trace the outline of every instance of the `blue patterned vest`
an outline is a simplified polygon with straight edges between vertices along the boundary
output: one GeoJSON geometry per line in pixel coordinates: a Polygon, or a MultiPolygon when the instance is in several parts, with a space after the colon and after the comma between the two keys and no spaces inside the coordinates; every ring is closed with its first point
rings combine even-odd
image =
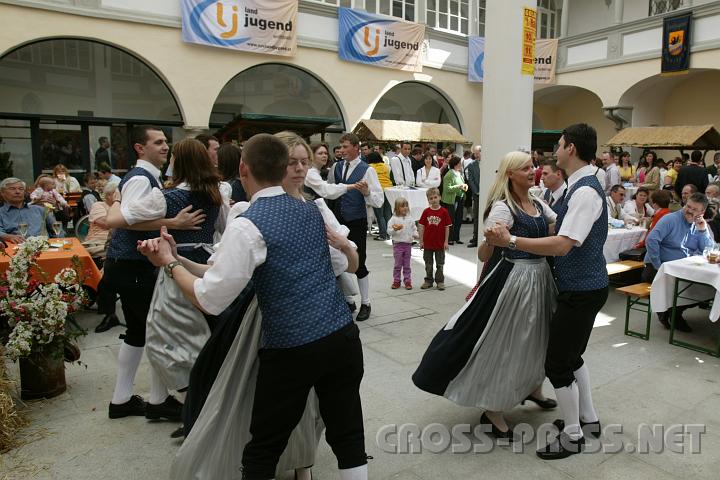
{"type": "MultiPolygon", "coordinates": [[[[367,219],[367,215],[365,199],[362,193],[357,190],[350,190],[337,200],[337,212],[343,220],[348,221],[367,219]]],[[[352,172],[344,182],[342,179],[345,166],[345,161],[336,163],[334,173],[335,183],[353,184],[362,180],[369,166],[366,162],[360,161],[352,172]]]]}
{"type": "Polygon", "coordinates": [[[604,192],[596,176],[588,175],[580,179],[567,190],[565,197],[558,211],[555,230],[559,232],[568,209],[568,205],[572,196],[577,189],[585,186],[593,188],[602,200],[602,213],[594,223],[586,239],[580,247],[575,246],[564,256],[555,257],[554,266],[554,273],[559,291],[587,291],[600,289],[608,286],[608,279],[603,252],[603,247],[607,237],[608,228],[607,217],[607,205],[604,192]]]}
{"type": "Polygon", "coordinates": [[[333,274],[323,218],[314,202],[305,202],[283,194],[278,196],[257,198],[242,216],[251,221],[261,233],[267,248],[266,261],[256,269],[252,278],[256,288],[259,306],[262,313],[262,344],[264,348],[288,348],[303,345],[327,336],[352,322],[352,317],[333,274]]]}
{"type": "MultiPolygon", "coordinates": [[[[148,261],[146,257],[141,254],[137,251],[137,241],[141,241],[159,236],[159,231],[150,231],[146,232],[121,229],[114,229],[106,257],[116,260],[131,260],[148,261]]],[[[118,187],[121,192],[125,184],[132,178],[138,175],[147,177],[150,182],[151,187],[161,188],[157,178],[156,178],[148,171],[140,167],[135,167],[128,172],[123,178],[118,187]]]]}
{"type": "MultiPolygon", "coordinates": [[[[216,221],[220,211],[220,206],[213,204],[203,195],[190,191],[172,188],[163,191],[167,206],[166,218],[173,218],[185,207],[192,205],[194,210],[202,209],[206,216],[205,220],[200,226],[201,230],[170,230],[169,232],[174,238],[177,244],[188,243],[203,243],[212,245],[216,221]]],[[[202,248],[179,248],[178,253],[184,257],[198,263],[206,264],[210,254],[202,248]]]]}
{"type": "MultiPolygon", "coordinates": [[[[510,210],[513,217],[513,225],[509,232],[517,237],[532,238],[540,238],[548,236],[548,225],[543,213],[542,206],[538,201],[534,201],[535,206],[541,216],[537,217],[532,217],[521,209],[516,213],[510,210]]],[[[512,250],[505,248],[503,251],[503,257],[513,259],[521,259],[542,258],[543,256],[533,254],[519,250],[512,250]]]]}

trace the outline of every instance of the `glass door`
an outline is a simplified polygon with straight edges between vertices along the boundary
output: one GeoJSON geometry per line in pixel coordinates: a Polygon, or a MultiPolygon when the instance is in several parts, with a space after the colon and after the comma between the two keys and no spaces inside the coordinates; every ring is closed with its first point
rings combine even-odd
{"type": "Polygon", "coordinates": [[[77,124],[66,124],[47,121],[41,121],[39,125],[39,151],[41,170],[43,174],[52,174],[54,167],[61,163],[67,168],[70,174],[82,182],[83,175],[89,168],[89,156],[87,140],[87,135],[82,132],[87,128],[77,124]]]}
{"type": "Polygon", "coordinates": [[[128,149],[127,128],[126,124],[114,124],[110,125],[90,125],[88,130],[91,159],[91,170],[96,171],[104,164],[109,166],[113,172],[121,176],[128,170],[128,149]]]}

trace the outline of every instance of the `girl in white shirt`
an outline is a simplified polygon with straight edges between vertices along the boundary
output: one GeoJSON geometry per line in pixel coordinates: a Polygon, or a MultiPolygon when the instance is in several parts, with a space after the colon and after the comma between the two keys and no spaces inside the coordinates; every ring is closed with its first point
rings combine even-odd
{"type": "Polygon", "coordinates": [[[423,158],[424,166],[417,171],[416,178],[416,184],[418,187],[429,188],[438,188],[441,182],[441,174],[440,169],[432,165],[433,159],[432,154],[426,153],[423,158]]]}
{"type": "Polygon", "coordinates": [[[392,289],[396,289],[400,287],[401,271],[403,276],[405,288],[408,290],[412,289],[411,269],[410,264],[411,250],[413,239],[418,238],[418,231],[414,220],[409,214],[409,204],[406,198],[400,197],[395,200],[394,214],[388,222],[388,233],[393,241],[393,246],[394,264],[392,289]]]}
{"type": "Polygon", "coordinates": [[[636,193],[633,200],[629,201],[624,205],[623,209],[626,219],[630,219],[633,223],[640,224],[643,218],[651,218],[655,212],[648,202],[649,196],[649,190],[645,187],[639,187],[636,193]]]}

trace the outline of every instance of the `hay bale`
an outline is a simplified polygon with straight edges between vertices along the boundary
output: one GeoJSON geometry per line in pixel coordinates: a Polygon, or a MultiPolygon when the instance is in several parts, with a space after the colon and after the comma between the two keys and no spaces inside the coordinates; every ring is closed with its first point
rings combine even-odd
{"type": "Polygon", "coordinates": [[[19,410],[15,400],[17,392],[15,383],[8,378],[5,365],[4,352],[2,345],[0,345],[0,454],[18,446],[19,445],[16,439],[16,433],[28,423],[23,413],[19,410]]]}

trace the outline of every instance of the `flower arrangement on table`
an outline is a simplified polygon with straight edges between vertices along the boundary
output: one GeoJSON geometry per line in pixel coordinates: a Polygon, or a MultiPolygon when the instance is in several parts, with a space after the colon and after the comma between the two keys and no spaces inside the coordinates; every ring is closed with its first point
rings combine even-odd
{"type": "Polygon", "coordinates": [[[4,335],[6,355],[14,360],[42,352],[62,358],[65,342],[85,332],[79,330],[67,330],[66,323],[68,316],[80,309],[86,300],[86,295],[82,286],[84,277],[81,263],[77,255],[72,258],[70,267],[62,269],[51,282],[48,276],[39,266],[37,261],[42,251],[47,250],[50,246],[46,237],[30,237],[18,246],[16,254],[11,258],[9,266],[0,282],[0,326],[4,327],[4,335]]]}

